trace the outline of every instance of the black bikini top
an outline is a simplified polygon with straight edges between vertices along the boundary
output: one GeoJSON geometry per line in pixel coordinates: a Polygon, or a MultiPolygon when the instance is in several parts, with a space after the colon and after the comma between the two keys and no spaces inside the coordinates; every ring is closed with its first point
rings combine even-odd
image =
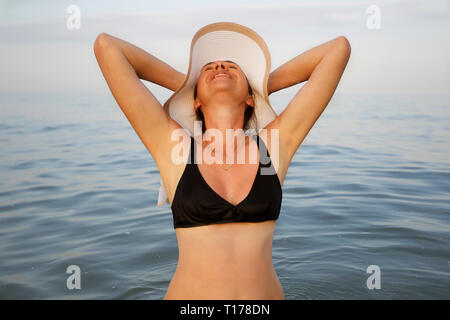
{"type": "Polygon", "coordinates": [[[282,188],[277,174],[273,167],[271,159],[263,140],[256,134],[259,153],[259,165],[256,177],[249,193],[246,198],[236,205],[230,203],[215,192],[202,177],[195,160],[195,141],[191,135],[191,144],[189,157],[183,173],[178,183],[171,206],[173,216],[174,228],[180,228],[191,227],[214,224],[219,224],[237,222],[260,222],[270,220],[277,220],[279,216],[282,199],[282,188]],[[263,150],[261,153],[261,146],[263,150]]]}

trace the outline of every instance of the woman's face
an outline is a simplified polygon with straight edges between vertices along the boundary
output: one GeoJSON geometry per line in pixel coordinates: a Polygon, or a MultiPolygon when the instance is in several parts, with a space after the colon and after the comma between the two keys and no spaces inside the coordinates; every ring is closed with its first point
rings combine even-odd
{"type": "Polygon", "coordinates": [[[225,92],[228,98],[232,98],[240,104],[248,104],[252,106],[254,105],[252,96],[249,92],[247,78],[239,65],[231,61],[215,61],[209,63],[202,67],[197,83],[197,96],[195,104],[196,109],[202,105],[207,104],[212,99],[225,92]]]}

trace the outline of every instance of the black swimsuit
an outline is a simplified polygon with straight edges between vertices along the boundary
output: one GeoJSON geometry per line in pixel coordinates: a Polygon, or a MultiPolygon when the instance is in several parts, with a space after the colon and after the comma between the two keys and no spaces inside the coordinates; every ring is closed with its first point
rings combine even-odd
{"type": "Polygon", "coordinates": [[[171,206],[173,216],[174,228],[178,228],[191,227],[214,224],[219,224],[235,222],[260,222],[270,220],[277,220],[279,216],[282,199],[282,188],[277,174],[272,165],[271,159],[263,140],[256,134],[260,160],[257,174],[250,191],[246,198],[236,205],[230,203],[215,192],[206,182],[203,178],[198,168],[195,158],[195,142],[192,136],[189,158],[179,182],[177,186],[171,206]],[[266,156],[261,150],[262,146],[266,156]]]}

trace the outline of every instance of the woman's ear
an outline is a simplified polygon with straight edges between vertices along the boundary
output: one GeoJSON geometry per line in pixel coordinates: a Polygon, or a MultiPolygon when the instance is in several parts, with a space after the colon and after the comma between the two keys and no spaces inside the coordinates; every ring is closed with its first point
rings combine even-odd
{"type": "Polygon", "coordinates": [[[251,95],[250,94],[246,101],[246,104],[249,106],[253,107],[255,106],[255,102],[253,96],[251,95]]]}
{"type": "Polygon", "coordinates": [[[201,105],[197,98],[194,100],[194,111],[197,112],[201,105]]]}

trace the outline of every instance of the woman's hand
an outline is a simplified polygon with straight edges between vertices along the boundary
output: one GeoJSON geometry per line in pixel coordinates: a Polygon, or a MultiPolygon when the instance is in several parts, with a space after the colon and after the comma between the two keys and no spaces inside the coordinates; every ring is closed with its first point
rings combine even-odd
{"type": "Polygon", "coordinates": [[[272,84],[271,79],[272,73],[270,73],[267,85],[268,96],[270,96],[270,94],[274,92],[272,88],[272,84]]]}

